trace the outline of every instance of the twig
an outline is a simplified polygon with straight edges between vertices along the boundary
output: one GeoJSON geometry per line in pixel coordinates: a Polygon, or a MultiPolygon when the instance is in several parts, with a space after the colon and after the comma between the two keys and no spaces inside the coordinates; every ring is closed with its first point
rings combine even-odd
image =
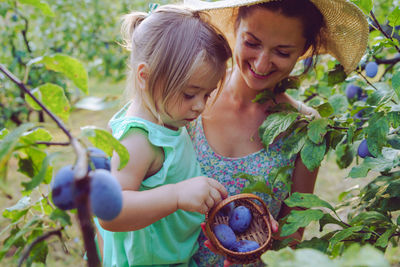
{"type": "Polygon", "coordinates": [[[71,145],[71,142],[37,142],[34,144],[40,145],[55,146],[67,146],[71,145]]]}
{"type": "Polygon", "coordinates": [[[64,228],[64,227],[57,229],[46,233],[40,236],[33,241],[25,250],[22,255],[19,259],[18,263],[18,267],[21,267],[23,263],[28,257],[31,251],[36,244],[45,240],[53,235],[57,235],[60,239],[62,239],[61,232],[64,228]]]}
{"type": "MultiPolygon", "coordinates": [[[[389,39],[393,42],[394,42],[392,37],[387,34],[382,28],[380,24],[374,14],[372,10],[371,9],[370,14],[373,20],[377,26],[379,31],[388,39],[389,39]]],[[[399,47],[396,45],[394,45],[395,49],[400,53],[400,47],[399,47]]]]}
{"type": "Polygon", "coordinates": [[[61,130],[67,135],[70,140],[74,139],[73,138],[69,131],[67,130],[62,121],[51,112],[33,95],[26,87],[24,83],[23,83],[8,70],[4,65],[0,63],[0,71],[2,72],[13,82],[26,93],[49,115],[56,123],[61,130]]]}

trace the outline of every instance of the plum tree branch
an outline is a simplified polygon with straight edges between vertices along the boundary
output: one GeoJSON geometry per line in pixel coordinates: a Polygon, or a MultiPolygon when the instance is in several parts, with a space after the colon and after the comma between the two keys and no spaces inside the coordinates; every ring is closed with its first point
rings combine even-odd
{"type": "Polygon", "coordinates": [[[55,230],[53,230],[42,235],[35,239],[25,250],[19,259],[18,263],[18,267],[21,267],[23,263],[28,257],[31,251],[34,247],[37,244],[45,240],[53,235],[57,235],[60,239],[62,238],[61,231],[65,228],[63,227],[60,228],[55,230]]]}
{"type": "Polygon", "coordinates": [[[32,98],[42,109],[43,110],[55,121],[58,126],[67,136],[71,141],[73,138],[71,134],[66,128],[63,122],[55,115],[46,108],[28,89],[23,82],[22,82],[9,71],[4,65],[0,63],[0,71],[2,72],[13,82],[22,90],[32,98]]]}
{"type": "Polygon", "coordinates": [[[370,14],[372,19],[375,23],[378,28],[379,31],[388,39],[392,41],[394,46],[396,50],[400,53],[400,47],[398,47],[398,46],[394,44],[394,41],[392,37],[390,36],[385,32],[375,16],[372,10],[371,9],[370,14]]]}

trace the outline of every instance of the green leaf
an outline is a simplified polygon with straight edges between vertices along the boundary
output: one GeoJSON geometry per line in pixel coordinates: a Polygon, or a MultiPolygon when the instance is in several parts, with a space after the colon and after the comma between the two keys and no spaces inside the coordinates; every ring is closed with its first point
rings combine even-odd
{"type": "Polygon", "coordinates": [[[392,86],[394,90],[397,95],[397,96],[400,100],[400,72],[397,72],[393,74],[392,81],[392,86]]]}
{"type": "Polygon", "coordinates": [[[55,209],[50,215],[49,218],[54,221],[58,221],[60,222],[62,226],[72,225],[71,219],[67,212],[64,211],[59,209],[55,209]]]}
{"type": "Polygon", "coordinates": [[[0,261],[4,256],[16,242],[19,242],[24,235],[30,231],[32,231],[33,226],[34,226],[41,223],[41,220],[36,216],[34,216],[31,220],[26,223],[19,231],[14,234],[5,242],[4,242],[2,247],[0,247],[0,261]]]}
{"type": "Polygon", "coordinates": [[[328,85],[330,86],[343,82],[346,78],[347,76],[342,65],[338,64],[339,65],[336,65],[334,69],[328,72],[328,85]]]}
{"type": "Polygon", "coordinates": [[[254,102],[256,102],[263,103],[267,101],[275,98],[275,96],[273,92],[271,90],[267,89],[257,94],[255,98],[251,101],[254,102]]]}
{"type": "Polygon", "coordinates": [[[366,157],[363,162],[359,165],[352,168],[350,172],[349,177],[354,178],[365,177],[369,171],[369,170],[373,170],[379,172],[384,172],[398,166],[400,162],[400,158],[399,156],[400,150],[394,149],[388,147],[384,147],[381,154],[377,158],[370,157],[366,157]]]}
{"type": "Polygon", "coordinates": [[[47,142],[51,141],[53,137],[49,131],[43,128],[37,128],[35,129],[34,129],[25,133],[24,134],[20,139],[20,142],[27,144],[33,144],[40,141],[41,142],[47,142]]]}
{"type": "Polygon", "coordinates": [[[304,128],[297,132],[293,132],[295,133],[291,135],[288,138],[284,139],[282,147],[282,152],[286,154],[288,158],[291,158],[293,155],[298,154],[303,147],[307,138],[307,133],[306,128],[304,128]]]}
{"type": "Polygon", "coordinates": [[[254,183],[252,183],[244,188],[243,188],[241,192],[244,193],[251,193],[256,192],[265,193],[271,196],[274,196],[274,194],[272,190],[267,186],[265,181],[258,181],[254,183]]]}
{"type": "Polygon", "coordinates": [[[16,145],[18,144],[19,139],[26,131],[34,126],[35,125],[31,123],[27,123],[21,125],[5,136],[0,143],[0,173],[2,173],[8,162],[16,145]]]}
{"type": "Polygon", "coordinates": [[[386,137],[389,131],[389,124],[385,115],[382,111],[379,113],[374,113],[370,119],[368,126],[364,129],[368,137],[367,140],[368,149],[372,155],[376,157],[381,151],[384,145],[386,145],[386,137]]]}
{"type": "Polygon", "coordinates": [[[358,243],[353,243],[346,249],[341,258],[336,259],[338,266],[345,267],[379,267],[390,267],[389,263],[385,258],[384,253],[381,251],[368,244],[362,246],[358,243]]]}
{"type": "Polygon", "coordinates": [[[334,111],[334,115],[340,115],[347,112],[347,108],[349,104],[346,96],[339,94],[335,94],[337,95],[330,96],[328,100],[331,106],[333,107],[334,111]]]}
{"type": "Polygon", "coordinates": [[[350,145],[346,143],[347,144],[342,144],[337,146],[335,150],[336,156],[336,162],[339,168],[342,169],[347,168],[352,162],[354,158],[354,153],[351,146],[350,145]]]}
{"type": "Polygon", "coordinates": [[[322,117],[328,117],[334,113],[334,109],[330,103],[328,102],[326,102],[316,107],[316,109],[322,117]]]}
{"type": "Polygon", "coordinates": [[[370,15],[369,14],[372,9],[373,5],[373,0],[352,0],[352,2],[356,4],[366,15],[370,15]]]}
{"type": "Polygon", "coordinates": [[[105,130],[91,126],[87,126],[82,128],[82,135],[87,137],[91,142],[94,146],[104,151],[107,155],[111,157],[114,150],[117,152],[120,159],[120,164],[118,170],[122,169],[128,163],[129,159],[129,154],[127,150],[117,139],[112,136],[112,134],[105,130]]]}
{"type": "Polygon", "coordinates": [[[68,77],[83,93],[88,94],[88,74],[82,63],[76,59],[72,57],[66,55],[60,54],[56,54],[51,56],[45,56],[41,61],[36,62],[45,64],[46,68],[54,71],[62,73],[68,77]]]}
{"type": "Polygon", "coordinates": [[[5,128],[4,128],[0,130],[0,140],[4,139],[5,136],[9,134],[9,130],[5,128]]]}
{"type": "Polygon", "coordinates": [[[318,237],[314,237],[310,240],[306,240],[301,243],[297,245],[296,244],[296,249],[309,248],[310,248],[326,253],[329,246],[329,242],[327,240],[316,238],[318,237]]]}
{"type": "Polygon", "coordinates": [[[359,214],[351,220],[350,220],[349,224],[353,226],[360,225],[367,225],[384,224],[391,223],[391,221],[388,217],[381,213],[376,211],[364,211],[359,214]]]}
{"type": "Polygon", "coordinates": [[[372,106],[377,106],[385,104],[389,102],[393,97],[395,93],[395,91],[391,88],[390,87],[388,83],[384,83],[380,82],[382,83],[375,83],[374,86],[378,89],[368,96],[366,103],[372,106]]]}
{"type": "Polygon", "coordinates": [[[43,14],[49,17],[55,17],[55,15],[46,1],[42,0],[19,0],[20,3],[25,4],[31,5],[39,9],[43,12],[43,14]]]}
{"type": "Polygon", "coordinates": [[[50,164],[52,159],[56,156],[57,156],[62,152],[55,152],[55,153],[48,155],[42,162],[41,168],[40,169],[38,173],[34,176],[30,182],[22,182],[21,184],[25,187],[25,191],[30,191],[41,184],[45,178],[47,173],[47,170],[50,164]]]}
{"type": "Polygon", "coordinates": [[[322,200],[317,196],[313,194],[295,192],[288,198],[283,202],[290,207],[301,207],[305,208],[320,207],[324,207],[334,211],[334,208],[327,202],[323,200],[322,200]]]}
{"type": "Polygon", "coordinates": [[[32,250],[28,259],[27,260],[27,265],[30,265],[30,263],[37,262],[46,263],[46,259],[48,254],[48,246],[47,242],[43,241],[36,244],[35,245],[32,250]]]}
{"type": "Polygon", "coordinates": [[[321,210],[315,209],[308,209],[306,210],[292,210],[288,216],[286,222],[282,227],[281,232],[281,237],[288,236],[296,232],[299,228],[306,227],[312,221],[317,221],[322,218],[324,214],[321,210]]]}
{"type": "MultiPolygon", "coordinates": [[[[69,102],[67,98],[64,93],[64,89],[57,85],[49,83],[45,83],[47,84],[42,85],[37,88],[32,90],[31,93],[47,108],[53,113],[65,121],[67,121],[69,116],[70,106],[69,102]]],[[[26,94],[25,97],[26,102],[35,110],[41,110],[41,108],[30,96],[26,94]]]]}
{"type": "Polygon", "coordinates": [[[388,17],[389,25],[393,27],[400,25],[400,8],[398,7],[394,8],[388,17]]]}
{"type": "Polygon", "coordinates": [[[5,209],[2,214],[4,218],[8,218],[13,222],[19,221],[18,220],[27,213],[31,205],[31,201],[30,197],[24,196],[13,206],[5,209]]]}
{"type": "Polygon", "coordinates": [[[269,250],[261,256],[262,261],[268,265],[266,266],[277,267],[284,267],[305,266],[303,267],[310,266],[338,267],[341,267],[334,263],[328,256],[321,252],[317,250],[306,248],[298,249],[294,250],[288,247],[285,248],[278,251],[269,250]]]}
{"type": "Polygon", "coordinates": [[[355,233],[362,230],[364,226],[353,226],[337,232],[330,240],[330,247],[334,247],[337,243],[345,239],[355,233]]]}
{"type": "Polygon", "coordinates": [[[270,115],[262,124],[259,129],[259,134],[261,138],[266,150],[268,150],[269,145],[273,143],[274,139],[281,133],[288,129],[296,119],[298,117],[298,113],[286,113],[283,112],[279,113],[275,113],[270,115]]]}
{"type": "Polygon", "coordinates": [[[308,124],[308,129],[307,134],[310,140],[314,142],[314,143],[318,145],[319,144],[322,142],[327,131],[327,127],[329,124],[329,123],[328,119],[324,118],[318,118],[320,119],[315,119],[308,124]]]}
{"type": "Polygon", "coordinates": [[[312,171],[319,167],[324,157],[326,149],[326,143],[325,138],[322,143],[318,145],[314,143],[309,139],[307,138],[303,148],[300,153],[302,161],[307,168],[308,170],[312,171]]]}
{"type": "Polygon", "coordinates": [[[396,226],[393,226],[385,231],[377,240],[375,244],[375,246],[385,248],[388,246],[388,243],[390,239],[392,236],[392,234],[396,232],[396,226]]]}
{"type": "Polygon", "coordinates": [[[344,228],[345,226],[346,228],[346,224],[338,220],[331,215],[327,213],[325,213],[323,217],[319,220],[319,224],[320,226],[319,231],[322,232],[325,225],[330,224],[335,224],[340,226],[344,228]]]}

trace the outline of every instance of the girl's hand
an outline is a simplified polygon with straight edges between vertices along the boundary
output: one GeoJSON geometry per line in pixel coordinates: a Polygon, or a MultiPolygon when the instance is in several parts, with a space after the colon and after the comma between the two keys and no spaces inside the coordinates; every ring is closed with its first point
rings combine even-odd
{"type": "MultiPolygon", "coordinates": [[[[271,229],[273,233],[277,233],[279,229],[279,223],[273,218],[271,214],[270,214],[269,218],[271,226],[271,229]]],[[[205,246],[211,251],[216,254],[220,254],[215,248],[212,244],[209,239],[207,239],[204,243],[205,246]]],[[[224,267],[228,267],[234,264],[227,259],[225,259],[224,262],[224,267]]],[[[202,230],[205,236],[208,238],[206,230],[205,227],[205,223],[204,221],[201,225],[202,230]]]]}
{"type": "Polygon", "coordinates": [[[179,209],[192,212],[198,212],[204,214],[207,212],[215,205],[223,199],[227,197],[228,193],[224,186],[215,180],[213,179],[202,176],[197,177],[193,178],[177,183],[176,185],[177,207],[179,209]]]}

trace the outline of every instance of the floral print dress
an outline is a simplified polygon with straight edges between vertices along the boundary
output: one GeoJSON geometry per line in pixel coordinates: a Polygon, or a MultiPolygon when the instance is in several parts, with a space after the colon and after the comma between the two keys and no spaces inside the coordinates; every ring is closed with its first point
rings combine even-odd
{"type": "MultiPolygon", "coordinates": [[[[294,164],[295,156],[291,158],[285,158],[281,152],[282,141],[278,141],[271,145],[267,151],[263,149],[243,157],[237,158],[232,158],[221,156],[214,152],[208,143],[204,133],[201,116],[200,116],[188,126],[188,131],[193,143],[202,171],[205,176],[215,179],[224,185],[230,195],[235,195],[240,193],[245,186],[247,180],[240,178],[232,178],[236,173],[244,173],[254,175],[264,175],[265,181],[269,186],[268,175],[273,168],[286,166],[294,164]]],[[[199,238],[199,251],[193,256],[199,267],[222,267],[224,259],[221,255],[215,254],[203,245],[206,238],[202,232],[199,238]]],[[[276,199],[267,194],[255,192],[255,194],[261,197],[268,206],[270,212],[276,218],[280,210],[282,200],[286,197],[288,193],[282,183],[278,183],[273,189],[276,199]]],[[[256,264],[245,265],[247,266],[263,266],[261,262],[256,264]]]]}

